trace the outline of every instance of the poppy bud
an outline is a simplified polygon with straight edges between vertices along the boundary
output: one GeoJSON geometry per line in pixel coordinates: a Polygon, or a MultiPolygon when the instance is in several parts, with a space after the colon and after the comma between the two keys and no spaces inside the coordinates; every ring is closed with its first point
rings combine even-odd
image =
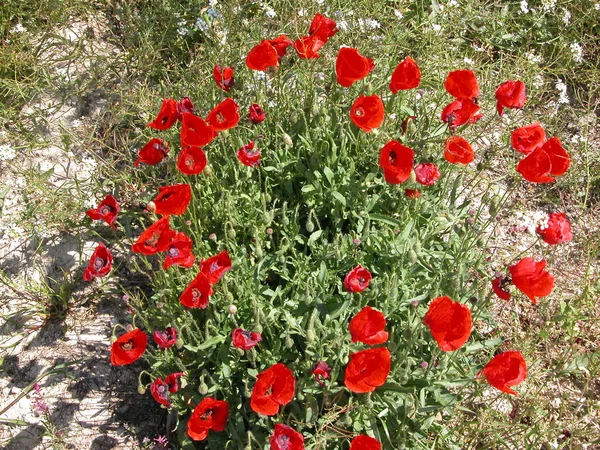
{"type": "Polygon", "coordinates": [[[236,231],[232,228],[230,228],[227,232],[227,236],[231,239],[235,239],[236,235],[236,231]]]}
{"type": "Polygon", "coordinates": [[[152,201],[150,201],[146,206],[146,210],[153,213],[154,212],[156,211],[156,204],[152,201]]]}
{"type": "Polygon", "coordinates": [[[255,254],[257,258],[261,258],[263,256],[263,252],[261,247],[257,246],[257,248],[255,250],[255,254]]]}
{"type": "Polygon", "coordinates": [[[293,146],[293,142],[291,137],[286,133],[284,133],[283,136],[283,141],[286,146],[293,146]]]}
{"type": "Polygon", "coordinates": [[[286,216],[284,216],[281,221],[281,223],[285,226],[289,225],[290,222],[288,217],[286,216]]]}
{"type": "Polygon", "coordinates": [[[421,244],[419,240],[417,240],[414,245],[413,248],[414,250],[418,255],[421,251],[421,244]]]}
{"type": "Polygon", "coordinates": [[[205,176],[211,176],[213,171],[212,172],[212,168],[210,166],[206,166],[203,172],[205,176]]]}
{"type": "Polygon", "coordinates": [[[413,168],[413,170],[410,173],[409,178],[408,180],[413,183],[416,182],[416,173],[413,168]]]}
{"type": "Polygon", "coordinates": [[[417,261],[417,255],[415,251],[411,249],[408,253],[408,259],[411,264],[415,264],[417,261]]]}
{"type": "Polygon", "coordinates": [[[309,329],[307,332],[306,337],[307,341],[310,343],[314,342],[315,338],[315,333],[313,329],[309,329]]]}
{"type": "Polygon", "coordinates": [[[211,233],[208,238],[210,239],[208,240],[216,241],[217,239],[217,237],[215,233],[211,233]]]}
{"type": "Polygon", "coordinates": [[[343,414],[341,421],[345,426],[351,426],[353,422],[353,421],[349,413],[347,412],[343,414]]]}
{"type": "Polygon", "coordinates": [[[310,218],[307,221],[305,226],[307,231],[310,233],[312,233],[313,232],[315,228],[314,224],[310,218]]]}
{"type": "Polygon", "coordinates": [[[369,391],[365,397],[365,406],[370,409],[372,409],[374,406],[371,395],[371,391],[370,393],[369,391]]]}
{"type": "Polygon", "coordinates": [[[140,395],[144,395],[146,391],[146,387],[141,384],[139,384],[137,390],[140,395]]]}
{"type": "Polygon", "coordinates": [[[199,386],[198,392],[202,395],[206,395],[208,392],[208,386],[204,382],[203,380],[199,386]]]}
{"type": "Polygon", "coordinates": [[[499,197],[495,196],[491,199],[489,206],[489,212],[492,217],[496,216],[498,212],[499,202],[498,198],[499,197]]]}
{"type": "Polygon", "coordinates": [[[244,356],[245,352],[244,350],[240,348],[236,348],[236,352],[238,355],[239,356],[244,356]]]}
{"type": "Polygon", "coordinates": [[[294,346],[294,342],[293,339],[289,336],[287,336],[285,340],[285,344],[286,348],[290,349],[294,346]]]}
{"type": "Polygon", "coordinates": [[[298,392],[296,396],[297,400],[302,401],[306,398],[305,397],[301,392],[298,392]]]}
{"type": "Polygon", "coordinates": [[[176,341],[176,343],[175,345],[177,349],[181,349],[182,348],[184,344],[183,339],[179,336],[176,341]]]}
{"type": "Polygon", "coordinates": [[[111,344],[115,342],[117,339],[117,337],[113,334],[110,339],[111,344]]]}
{"type": "Polygon", "coordinates": [[[227,301],[231,303],[232,301],[233,303],[234,298],[232,293],[231,292],[227,292],[226,297],[225,297],[227,301]]]}
{"type": "Polygon", "coordinates": [[[237,307],[235,305],[231,304],[228,307],[228,313],[233,316],[234,315],[237,313],[237,307]]]}

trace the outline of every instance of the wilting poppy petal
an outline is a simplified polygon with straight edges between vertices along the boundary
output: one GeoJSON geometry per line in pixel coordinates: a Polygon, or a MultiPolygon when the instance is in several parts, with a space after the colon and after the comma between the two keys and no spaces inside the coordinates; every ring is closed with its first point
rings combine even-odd
{"type": "Polygon", "coordinates": [[[311,36],[304,36],[300,38],[295,40],[293,45],[298,54],[300,58],[306,59],[310,59],[319,58],[320,56],[317,52],[321,49],[326,42],[316,35],[311,36]]]}
{"type": "Polygon", "coordinates": [[[159,130],[167,130],[177,121],[178,117],[177,105],[177,101],[169,98],[163,99],[161,108],[156,118],[151,122],[146,125],[150,127],[159,130]]]}
{"type": "Polygon", "coordinates": [[[386,324],[386,320],[384,314],[368,306],[366,306],[352,318],[349,324],[349,330],[352,337],[352,342],[361,342],[370,345],[375,345],[383,343],[388,340],[388,334],[385,330],[386,324]]]}
{"type": "Polygon", "coordinates": [[[159,403],[163,405],[169,409],[171,407],[171,403],[168,384],[166,383],[159,377],[152,382],[150,386],[150,391],[153,398],[159,403]]]}
{"type": "Polygon", "coordinates": [[[173,265],[178,265],[182,267],[189,268],[194,264],[195,257],[192,253],[193,240],[183,232],[176,232],[173,236],[166,251],[166,257],[163,263],[163,269],[167,269],[173,265]]]}
{"type": "Polygon", "coordinates": [[[350,111],[350,118],[355,125],[366,132],[370,132],[374,129],[380,127],[383,122],[385,110],[384,105],[380,97],[376,94],[369,96],[360,95],[354,102],[350,111]]]}
{"type": "Polygon", "coordinates": [[[458,136],[450,136],[445,143],[444,156],[447,161],[453,164],[459,163],[462,164],[468,164],[474,160],[474,152],[468,141],[462,137],[458,136]]]}
{"type": "Polygon", "coordinates": [[[444,86],[449,94],[458,99],[471,98],[477,98],[480,93],[478,83],[475,74],[472,70],[457,70],[449,73],[444,83],[444,86]]]}
{"type": "Polygon", "coordinates": [[[117,366],[130,364],[139,359],[146,349],[147,343],[147,335],[138,328],[133,329],[133,330],[122,335],[112,343],[111,350],[111,364],[117,366]]]}
{"type": "Polygon", "coordinates": [[[260,150],[254,148],[255,146],[254,140],[249,143],[245,145],[237,151],[237,156],[241,163],[247,166],[251,167],[256,166],[260,164],[260,160],[261,154],[260,150]]]}
{"type": "Polygon", "coordinates": [[[209,302],[209,298],[214,293],[208,279],[204,273],[200,272],[185,289],[180,296],[180,303],[189,308],[196,308],[207,309],[209,302]]]}
{"type": "Polygon", "coordinates": [[[392,184],[398,184],[406,181],[409,177],[413,169],[414,159],[414,151],[410,148],[405,146],[396,140],[392,140],[383,147],[380,152],[379,167],[383,168],[384,176],[385,180],[392,184]]]}
{"type": "Polygon", "coordinates": [[[345,386],[351,391],[355,393],[361,393],[372,392],[379,386],[383,385],[386,381],[391,368],[391,355],[388,349],[384,347],[379,347],[358,352],[350,355],[350,361],[346,367],[344,381],[345,386]]]}
{"type": "Polygon", "coordinates": [[[291,40],[284,34],[274,39],[269,40],[269,42],[275,49],[277,53],[279,58],[282,58],[286,53],[288,47],[293,44],[291,40]]]}
{"type": "Polygon", "coordinates": [[[350,87],[353,83],[366,77],[375,68],[373,60],[360,54],[356,48],[346,47],[341,47],[336,60],[336,74],[338,83],[344,87],[350,87]]]}
{"type": "Polygon", "coordinates": [[[207,159],[205,153],[201,147],[196,147],[184,146],[179,153],[177,161],[177,167],[183,174],[190,175],[196,175],[201,173],[205,168],[207,164],[207,159]]]}
{"type": "Polygon", "coordinates": [[[413,199],[415,199],[420,198],[421,194],[419,190],[415,189],[405,189],[405,195],[410,198],[413,199]]]}
{"type": "Polygon", "coordinates": [[[347,292],[356,293],[364,291],[369,285],[371,280],[371,273],[367,269],[362,267],[358,265],[347,274],[344,280],[344,286],[347,292]]]}
{"type": "Polygon", "coordinates": [[[250,106],[249,111],[249,117],[250,121],[254,124],[257,124],[262,122],[266,119],[266,115],[263,109],[259,104],[255,103],[254,103],[250,106]]]}
{"type": "Polygon", "coordinates": [[[100,203],[97,208],[88,210],[85,214],[93,220],[104,220],[111,228],[116,229],[114,222],[116,219],[120,209],[120,207],[115,198],[111,195],[107,195],[100,203]]]}
{"type": "Polygon", "coordinates": [[[280,406],[288,403],[293,399],[295,388],[295,381],[292,371],[283,364],[278,363],[263,371],[257,375],[257,380],[253,388],[250,403],[252,410],[260,414],[269,416],[277,414],[280,406]]]}
{"type": "Polygon", "coordinates": [[[187,433],[190,438],[194,440],[204,440],[208,435],[210,429],[219,432],[224,430],[228,418],[229,406],[227,402],[218,400],[212,397],[207,397],[200,402],[193,411],[187,425],[187,433]]]}
{"type": "Polygon", "coordinates": [[[230,98],[226,98],[214,108],[210,112],[207,117],[207,122],[217,131],[222,131],[233,128],[238,124],[240,119],[238,106],[234,100],[230,98]]]}
{"type": "Polygon", "coordinates": [[[419,163],[414,169],[416,176],[416,181],[421,184],[429,186],[433,185],[440,177],[440,173],[438,168],[435,164],[431,163],[419,163]]]}
{"type": "Polygon", "coordinates": [[[213,78],[218,87],[219,87],[228,93],[233,86],[234,84],[234,69],[231,67],[227,67],[223,68],[217,64],[213,70],[213,78]]]}
{"type": "Polygon", "coordinates": [[[155,205],[155,213],[165,216],[172,215],[182,215],[186,210],[191,200],[192,194],[191,186],[188,184],[180,184],[176,185],[159,187],[159,193],[153,201],[155,205]]]}
{"type": "Polygon", "coordinates": [[[153,334],[154,341],[160,348],[166,349],[171,347],[176,344],[177,340],[177,336],[178,334],[176,329],[172,327],[167,327],[163,330],[156,329],[153,334]]]}
{"type": "Polygon", "coordinates": [[[269,440],[270,444],[270,450],[304,450],[304,436],[287,425],[277,423],[274,428],[274,433],[271,435],[269,440]]]}
{"type": "Polygon", "coordinates": [[[428,311],[424,317],[424,321],[441,350],[447,352],[457,350],[465,344],[471,334],[472,326],[472,319],[470,310],[467,306],[453,300],[446,296],[435,298],[429,305],[428,311]]]}
{"type": "Polygon", "coordinates": [[[522,355],[519,351],[508,351],[497,355],[485,365],[482,371],[489,384],[503,392],[514,395],[518,394],[513,390],[509,386],[514,386],[522,382],[527,377],[527,368],[526,363],[522,355]]]}
{"type": "Polygon", "coordinates": [[[172,393],[176,393],[179,389],[178,378],[183,376],[186,374],[182,372],[178,372],[176,373],[172,373],[168,375],[165,379],[165,382],[168,386],[169,392],[172,393]]]}
{"type": "Polygon", "coordinates": [[[139,151],[137,160],[133,163],[136,168],[140,163],[144,163],[150,165],[154,165],[160,162],[165,158],[169,151],[169,143],[157,138],[153,138],[139,151]]]}
{"type": "Polygon", "coordinates": [[[278,66],[279,57],[277,51],[268,40],[262,40],[261,43],[253,47],[248,54],[245,61],[247,67],[253,70],[262,71],[266,71],[269,67],[278,66]]]}
{"type": "Polygon", "coordinates": [[[544,297],[550,294],[554,286],[554,277],[545,270],[546,264],[545,259],[537,262],[531,257],[525,257],[516,264],[509,267],[513,284],[535,304],[537,303],[537,297],[544,297]]]}
{"type": "Polygon", "coordinates": [[[451,132],[453,132],[457,127],[468,123],[471,124],[475,123],[480,120],[483,116],[482,114],[478,113],[480,108],[471,98],[459,98],[445,107],[441,114],[441,121],[448,123],[451,132]]]}
{"type": "Polygon", "coordinates": [[[227,251],[223,250],[222,252],[207,259],[202,259],[200,263],[200,271],[206,275],[208,282],[212,285],[216,284],[232,266],[231,260],[227,251]]]}
{"type": "Polygon", "coordinates": [[[369,436],[365,435],[360,435],[355,437],[352,441],[350,445],[350,450],[381,450],[382,446],[380,442],[373,438],[369,436]]]}
{"type": "Polygon", "coordinates": [[[525,84],[521,81],[508,80],[500,85],[495,92],[495,96],[497,100],[497,112],[502,117],[504,108],[523,108],[526,100],[526,89],[525,84]]]}
{"type": "Polygon", "coordinates": [[[188,113],[193,114],[194,110],[194,106],[190,98],[188,97],[183,97],[177,104],[177,108],[178,120],[180,120],[181,122],[184,113],[188,113]]]}
{"type": "Polygon", "coordinates": [[[527,181],[539,183],[547,183],[552,182],[556,179],[547,175],[551,172],[551,163],[550,158],[546,152],[544,151],[542,147],[539,147],[517,164],[516,169],[527,181]]]}
{"type": "Polygon", "coordinates": [[[321,360],[314,364],[312,372],[317,382],[321,387],[325,387],[324,379],[330,379],[330,375],[331,369],[326,361],[321,360]]]}
{"type": "Polygon", "coordinates": [[[316,37],[325,43],[331,37],[332,37],[339,31],[336,27],[336,22],[332,19],[327,18],[319,13],[317,13],[313,19],[310,26],[309,31],[309,35],[316,37]]]}
{"type": "Polygon", "coordinates": [[[209,144],[217,135],[216,130],[201,118],[195,115],[188,113],[182,113],[182,124],[180,138],[182,147],[185,146],[189,146],[200,147],[209,144]]]}
{"type": "Polygon", "coordinates": [[[546,140],[546,134],[544,128],[539,123],[535,123],[514,130],[511,134],[511,144],[514,149],[519,152],[528,155],[538,148],[542,146],[546,140]]]}
{"type": "Polygon", "coordinates": [[[248,350],[256,346],[260,342],[262,341],[262,337],[260,333],[248,331],[241,328],[235,328],[232,333],[232,342],[234,347],[239,348],[243,350],[248,350]]]}
{"type": "Polygon", "coordinates": [[[132,247],[132,252],[141,253],[146,255],[150,255],[165,251],[168,247],[175,230],[170,229],[169,222],[169,216],[165,216],[154,223],[143,232],[132,247]]]}
{"type": "Polygon", "coordinates": [[[511,299],[511,294],[505,289],[505,285],[508,281],[504,278],[497,277],[492,280],[492,288],[494,292],[499,298],[507,301],[511,299]]]}
{"type": "Polygon", "coordinates": [[[415,61],[408,55],[403,61],[398,64],[392,75],[390,84],[389,86],[391,91],[395,94],[401,90],[409,90],[419,86],[421,78],[421,72],[415,61]]]}
{"type": "Polygon", "coordinates": [[[573,236],[571,230],[570,223],[564,213],[550,213],[544,223],[538,224],[536,231],[546,243],[553,245],[571,241],[573,236]]]}
{"type": "Polygon", "coordinates": [[[107,247],[102,243],[100,243],[91,256],[88,267],[84,270],[83,279],[85,281],[91,281],[93,278],[106,276],[112,268],[112,264],[113,256],[107,247]]]}

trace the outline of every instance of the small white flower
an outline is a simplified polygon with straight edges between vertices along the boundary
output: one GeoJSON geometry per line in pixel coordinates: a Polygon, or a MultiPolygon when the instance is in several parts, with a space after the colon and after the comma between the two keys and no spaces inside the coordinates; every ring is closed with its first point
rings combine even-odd
{"type": "Polygon", "coordinates": [[[348,30],[348,24],[345,20],[341,20],[337,22],[337,27],[340,31],[344,32],[348,30]]]}
{"type": "Polygon", "coordinates": [[[527,14],[529,11],[528,4],[527,0],[521,0],[520,4],[521,12],[525,14],[527,14]]]}
{"type": "Polygon", "coordinates": [[[222,18],[222,16],[220,12],[214,8],[213,9],[212,7],[207,10],[207,14],[208,16],[211,20],[220,19],[222,18]]]}
{"type": "Polygon", "coordinates": [[[447,4],[446,6],[450,7],[454,7],[459,6],[459,3],[455,0],[450,0],[447,4]]]}
{"type": "Polygon", "coordinates": [[[202,18],[198,18],[195,24],[195,27],[206,33],[207,32],[210,30],[209,26],[202,18]]]}
{"type": "Polygon", "coordinates": [[[315,75],[316,78],[320,81],[324,81],[325,79],[325,73],[323,72],[317,72],[315,75]]]}
{"type": "Polygon", "coordinates": [[[304,17],[308,14],[307,13],[306,9],[302,8],[298,11],[298,16],[300,17],[304,17]]]}
{"type": "Polygon", "coordinates": [[[21,33],[26,31],[26,29],[21,23],[17,23],[10,31],[10,33],[21,33]]]}
{"type": "Polygon", "coordinates": [[[390,120],[393,120],[397,119],[397,114],[393,113],[394,114],[390,114],[390,117],[389,115],[390,120]]]}
{"type": "Polygon", "coordinates": [[[570,11],[566,9],[564,9],[564,11],[562,19],[563,22],[568,25],[570,23],[571,15],[570,11]]]}
{"type": "Polygon", "coordinates": [[[209,0],[209,2],[208,2],[210,7],[215,8],[218,6],[218,1],[216,0],[209,0]]]}
{"type": "Polygon", "coordinates": [[[543,9],[546,11],[550,11],[554,9],[557,0],[544,0],[542,1],[543,5],[543,9]]]}
{"type": "Polygon", "coordinates": [[[266,4],[264,8],[266,16],[270,18],[275,18],[277,15],[274,9],[267,5],[266,4]]]}
{"type": "Polygon", "coordinates": [[[532,50],[525,54],[525,55],[528,60],[533,63],[540,63],[542,62],[542,58],[540,55],[536,55],[534,51],[532,50]]]}
{"type": "Polygon", "coordinates": [[[441,25],[437,24],[432,24],[432,29],[437,33],[439,33],[442,29],[441,25]]]}
{"type": "Polygon", "coordinates": [[[380,42],[384,40],[385,38],[384,36],[380,35],[376,35],[371,38],[376,42],[380,42]]]}
{"type": "Polygon", "coordinates": [[[71,127],[73,128],[77,128],[81,126],[82,125],[82,121],[78,119],[74,119],[71,123],[71,127]]]}
{"type": "Polygon", "coordinates": [[[379,22],[375,20],[367,18],[368,19],[358,19],[359,26],[362,32],[369,30],[374,29],[379,29],[381,26],[379,22]]]}
{"type": "Polygon", "coordinates": [[[4,145],[0,145],[0,161],[9,161],[15,158],[16,156],[16,152],[11,146],[7,144],[2,144],[4,145]]]}
{"type": "Polygon", "coordinates": [[[569,103],[569,99],[567,93],[567,87],[565,83],[560,79],[558,79],[558,80],[555,84],[556,89],[559,91],[559,96],[558,103],[561,104],[567,104],[569,103]]]}
{"type": "Polygon", "coordinates": [[[466,56],[463,60],[466,64],[471,65],[473,65],[473,60],[471,58],[467,57],[466,56]]]}
{"type": "Polygon", "coordinates": [[[600,10],[600,3],[596,3],[595,6],[595,10],[600,10]]]}
{"type": "Polygon", "coordinates": [[[473,49],[477,52],[484,52],[487,50],[484,47],[479,45],[475,43],[474,43],[471,45],[473,49]]]}
{"type": "Polygon", "coordinates": [[[581,45],[578,43],[574,43],[570,45],[570,50],[572,54],[573,59],[576,63],[580,63],[583,62],[583,51],[581,45]]]}
{"type": "Polygon", "coordinates": [[[532,84],[534,88],[538,89],[544,86],[545,80],[544,82],[544,78],[542,74],[538,74],[534,80],[532,84]]]}
{"type": "Polygon", "coordinates": [[[395,16],[399,19],[402,19],[404,17],[401,11],[397,9],[395,9],[394,12],[395,16]]]}

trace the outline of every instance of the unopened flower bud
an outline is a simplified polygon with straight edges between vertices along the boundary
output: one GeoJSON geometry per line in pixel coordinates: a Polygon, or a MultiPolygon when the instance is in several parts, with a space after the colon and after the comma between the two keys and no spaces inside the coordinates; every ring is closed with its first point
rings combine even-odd
{"type": "Polygon", "coordinates": [[[227,235],[230,239],[234,239],[236,236],[236,231],[232,228],[231,228],[227,231],[227,235]]]}
{"type": "Polygon", "coordinates": [[[410,173],[409,177],[409,181],[414,183],[415,181],[416,183],[416,174],[414,170],[413,169],[410,173]]]}
{"type": "Polygon", "coordinates": [[[237,313],[237,308],[234,304],[230,304],[228,307],[228,313],[233,316],[234,315],[237,313]]]}
{"type": "Polygon", "coordinates": [[[291,137],[286,133],[284,133],[283,136],[283,141],[286,146],[293,146],[293,141],[291,137]]]}
{"type": "Polygon", "coordinates": [[[210,239],[208,240],[216,241],[217,239],[217,237],[215,233],[211,233],[208,238],[210,239]]]}
{"type": "Polygon", "coordinates": [[[412,248],[408,253],[408,259],[411,264],[415,264],[417,262],[418,258],[416,253],[412,248]]]}
{"type": "Polygon", "coordinates": [[[213,171],[212,172],[212,168],[210,166],[206,166],[203,172],[205,175],[206,176],[211,176],[213,171]]]}
{"type": "Polygon", "coordinates": [[[200,383],[198,391],[201,395],[206,395],[208,392],[208,386],[203,382],[200,383]]]}
{"type": "Polygon", "coordinates": [[[177,349],[181,349],[183,347],[184,343],[181,337],[178,337],[175,344],[177,349]]]}
{"type": "Polygon", "coordinates": [[[270,227],[266,229],[266,233],[269,235],[272,235],[273,233],[273,229],[270,227]]]}
{"type": "Polygon", "coordinates": [[[140,395],[144,395],[146,392],[146,387],[141,384],[139,384],[137,390],[140,395]]]}
{"type": "Polygon", "coordinates": [[[147,204],[146,209],[147,211],[152,212],[152,213],[156,211],[156,206],[154,202],[152,201],[151,201],[147,204]]]}
{"type": "Polygon", "coordinates": [[[286,348],[290,349],[294,346],[294,342],[293,339],[289,336],[287,336],[285,340],[285,344],[286,348]]]}
{"type": "Polygon", "coordinates": [[[427,369],[429,365],[429,363],[427,361],[423,361],[420,365],[422,369],[427,369]]]}

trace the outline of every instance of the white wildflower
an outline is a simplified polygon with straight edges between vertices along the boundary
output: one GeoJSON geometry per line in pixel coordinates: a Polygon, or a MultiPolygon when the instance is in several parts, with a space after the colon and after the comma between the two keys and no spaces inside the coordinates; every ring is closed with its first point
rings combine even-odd
{"type": "Polygon", "coordinates": [[[544,82],[545,84],[544,78],[542,74],[538,74],[532,83],[533,87],[537,89],[539,89],[544,86],[544,82]]]}
{"type": "Polygon", "coordinates": [[[209,31],[209,26],[202,18],[198,18],[195,24],[195,26],[198,30],[199,29],[205,33],[209,31]]]}
{"type": "Polygon", "coordinates": [[[271,99],[271,100],[268,101],[268,103],[269,107],[274,108],[277,106],[277,102],[276,101],[271,99]]]}
{"type": "Polygon", "coordinates": [[[304,17],[308,14],[307,13],[306,9],[302,8],[299,10],[298,11],[298,16],[300,17],[304,17]]]}
{"type": "Polygon", "coordinates": [[[567,93],[567,87],[565,83],[560,79],[559,78],[555,85],[556,88],[559,92],[559,96],[558,103],[561,104],[567,104],[569,103],[569,99],[567,93]]]}
{"type": "Polygon", "coordinates": [[[473,65],[474,61],[470,58],[469,57],[465,57],[463,60],[466,64],[471,65],[473,65]]]}
{"type": "Polygon", "coordinates": [[[15,158],[16,156],[16,152],[11,146],[7,144],[2,144],[4,145],[0,145],[0,161],[9,161],[15,158]]]}
{"type": "Polygon", "coordinates": [[[478,52],[484,52],[487,50],[484,47],[475,43],[471,43],[473,44],[471,45],[474,50],[478,52]]]}
{"type": "Polygon", "coordinates": [[[538,64],[542,62],[542,58],[541,56],[536,54],[533,50],[532,50],[525,54],[525,57],[532,63],[538,63],[538,64]]]}
{"type": "Polygon", "coordinates": [[[570,11],[566,9],[564,9],[562,20],[564,23],[568,25],[570,23],[571,15],[570,11]]]}
{"type": "Polygon", "coordinates": [[[74,119],[71,123],[71,127],[73,128],[77,128],[81,126],[82,125],[82,121],[79,119],[74,119]]]}
{"type": "Polygon", "coordinates": [[[380,35],[376,35],[371,38],[376,42],[382,42],[385,38],[384,36],[380,35]]]}
{"type": "Polygon", "coordinates": [[[523,14],[527,14],[529,11],[529,7],[527,0],[521,0],[520,5],[521,11],[523,14]]]}
{"type": "Polygon", "coordinates": [[[325,73],[323,72],[317,72],[316,74],[315,72],[315,77],[320,81],[324,81],[325,79],[325,73]]]}
{"type": "Polygon", "coordinates": [[[207,14],[208,16],[211,20],[220,19],[222,18],[222,16],[220,12],[214,8],[213,9],[212,7],[207,10],[207,14]]]}
{"type": "Polygon", "coordinates": [[[340,31],[344,32],[348,30],[348,24],[345,20],[341,20],[337,22],[337,27],[340,31]]]}
{"type": "Polygon", "coordinates": [[[544,12],[545,11],[550,11],[554,9],[556,4],[556,1],[558,0],[542,0],[544,12]]]}
{"type": "Polygon", "coordinates": [[[404,17],[401,11],[397,9],[395,9],[394,12],[395,16],[399,19],[402,19],[404,17]]]}
{"type": "Polygon", "coordinates": [[[396,120],[397,118],[397,114],[393,113],[391,115],[390,113],[389,119],[392,120],[396,120]]]}
{"type": "Polygon", "coordinates": [[[209,0],[209,2],[208,2],[210,7],[215,8],[218,6],[218,1],[216,0],[209,0]]]}
{"type": "Polygon", "coordinates": [[[600,3],[596,3],[595,6],[595,10],[600,10],[600,3]]]}
{"type": "Polygon", "coordinates": [[[454,0],[449,0],[446,6],[451,7],[455,7],[459,6],[459,5],[458,1],[454,0]]]}
{"type": "Polygon", "coordinates": [[[271,18],[275,18],[277,15],[274,9],[267,5],[265,5],[264,8],[265,13],[267,17],[271,18]]]}
{"type": "Polygon", "coordinates": [[[572,54],[573,59],[576,63],[580,63],[583,62],[583,51],[581,45],[578,43],[572,43],[570,46],[570,50],[572,54]]]}
{"type": "Polygon", "coordinates": [[[21,33],[26,31],[26,28],[20,23],[18,23],[8,32],[13,33],[21,33]]]}
{"type": "Polygon", "coordinates": [[[363,32],[367,30],[375,29],[379,29],[381,26],[379,22],[375,20],[367,18],[368,19],[358,19],[359,26],[361,30],[363,32]]]}
{"type": "Polygon", "coordinates": [[[178,25],[179,27],[177,31],[179,35],[183,36],[187,34],[188,31],[187,26],[187,22],[184,20],[182,20],[178,22],[178,25]]]}
{"type": "Polygon", "coordinates": [[[437,33],[439,33],[442,29],[441,25],[437,24],[432,24],[432,30],[436,32],[437,33]]]}

